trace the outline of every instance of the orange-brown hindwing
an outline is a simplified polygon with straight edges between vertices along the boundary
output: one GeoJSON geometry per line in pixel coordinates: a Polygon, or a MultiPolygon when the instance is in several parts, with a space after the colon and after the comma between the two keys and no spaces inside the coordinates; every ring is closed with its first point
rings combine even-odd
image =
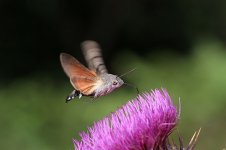
{"type": "Polygon", "coordinates": [[[82,78],[77,78],[75,77],[71,79],[71,83],[75,85],[76,85],[77,90],[78,90],[85,95],[88,95],[93,94],[94,91],[96,86],[96,79],[82,78]]]}
{"type": "Polygon", "coordinates": [[[84,66],[77,60],[72,56],[68,54],[64,53],[61,53],[60,56],[61,65],[62,65],[64,71],[70,79],[71,83],[75,89],[79,91],[83,94],[85,95],[89,95],[92,94],[91,91],[95,85],[96,80],[97,76],[95,72],[90,70],[84,66]]]}

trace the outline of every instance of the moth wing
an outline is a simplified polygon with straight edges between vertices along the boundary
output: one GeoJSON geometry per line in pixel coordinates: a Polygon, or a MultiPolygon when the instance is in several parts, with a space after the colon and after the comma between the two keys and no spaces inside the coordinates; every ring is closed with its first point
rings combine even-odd
{"type": "Polygon", "coordinates": [[[75,78],[71,78],[71,83],[74,87],[75,89],[79,90],[82,94],[87,95],[93,94],[96,88],[96,79],[92,79],[83,77],[82,78],[74,77],[75,78]]]}
{"type": "Polygon", "coordinates": [[[84,41],[81,45],[82,51],[84,55],[86,61],[88,65],[91,70],[95,70],[96,72],[100,74],[104,73],[108,73],[107,69],[104,63],[104,61],[102,55],[101,49],[98,43],[94,41],[88,40],[86,41],[84,41]]]}
{"type": "Polygon", "coordinates": [[[89,95],[93,86],[95,85],[96,78],[97,76],[95,72],[90,70],[84,66],[76,59],[72,56],[68,54],[64,53],[61,53],[60,56],[60,61],[64,71],[70,79],[71,83],[75,89],[80,91],[82,93],[86,95],[89,95]]]}
{"type": "Polygon", "coordinates": [[[95,78],[97,76],[95,72],[90,70],[84,66],[76,59],[72,56],[68,54],[64,53],[61,53],[60,56],[60,61],[64,71],[70,79],[73,77],[82,77],[95,78]]]}

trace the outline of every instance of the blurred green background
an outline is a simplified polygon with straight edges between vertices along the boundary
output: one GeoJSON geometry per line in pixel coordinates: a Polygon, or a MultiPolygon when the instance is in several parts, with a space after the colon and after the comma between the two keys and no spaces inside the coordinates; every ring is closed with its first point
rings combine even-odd
{"type": "Polygon", "coordinates": [[[165,0],[159,1],[137,1],[133,0],[121,1],[108,0],[88,1],[53,0],[25,1],[1,0],[0,5],[0,17],[1,21],[0,28],[0,84],[0,150],[16,149],[21,150],[52,150],[73,149],[72,138],[79,139],[79,132],[85,130],[95,122],[112,112],[136,96],[136,90],[128,87],[121,88],[108,95],[93,101],[87,97],[65,104],[65,97],[71,92],[72,88],[59,63],[59,53],[63,51],[73,55],[84,63],[80,48],[81,41],[89,39],[96,40],[102,45],[104,58],[108,68],[111,73],[120,75],[134,68],[138,68],[123,78],[126,82],[136,85],[142,93],[157,88],[166,88],[177,106],[180,97],[182,109],[181,116],[178,128],[186,144],[195,130],[202,129],[196,149],[222,149],[226,147],[226,54],[226,23],[225,19],[226,11],[226,1],[221,0],[211,1],[197,1],[193,0],[179,1],[169,1],[165,0]]]}

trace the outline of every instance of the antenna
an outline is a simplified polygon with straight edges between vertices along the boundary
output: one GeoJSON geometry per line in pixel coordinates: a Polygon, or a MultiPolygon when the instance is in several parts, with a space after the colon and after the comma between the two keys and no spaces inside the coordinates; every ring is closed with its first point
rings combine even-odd
{"type": "Polygon", "coordinates": [[[136,70],[136,68],[134,68],[132,69],[127,72],[126,72],[123,74],[117,77],[122,77],[136,70]]]}

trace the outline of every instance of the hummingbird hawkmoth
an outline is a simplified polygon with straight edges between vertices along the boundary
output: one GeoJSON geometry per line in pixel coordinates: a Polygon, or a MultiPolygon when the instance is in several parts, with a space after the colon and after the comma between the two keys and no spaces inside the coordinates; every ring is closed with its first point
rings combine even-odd
{"type": "Polygon", "coordinates": [[[124,84],[124,82],[119,76],[111,74],[109,74],[107,70],[102,57],[101,50],[97,42],[93,41],[84,41],[81,45],[82,51],[84,55],[86,61],[88,65],[88,68],[81,64],[79,61],[69,54],[65,53],[61,53],[60,56],[60,61],[63,69],[66,74],[69,78],[71,83],[74,88],[70,95],[66,98],[66,102],[67,102],[77,97],[81,98],[83,96],[90,96],[94,98],[96,98],[110,93],[114,90],[120,87],[124,84]]]}

